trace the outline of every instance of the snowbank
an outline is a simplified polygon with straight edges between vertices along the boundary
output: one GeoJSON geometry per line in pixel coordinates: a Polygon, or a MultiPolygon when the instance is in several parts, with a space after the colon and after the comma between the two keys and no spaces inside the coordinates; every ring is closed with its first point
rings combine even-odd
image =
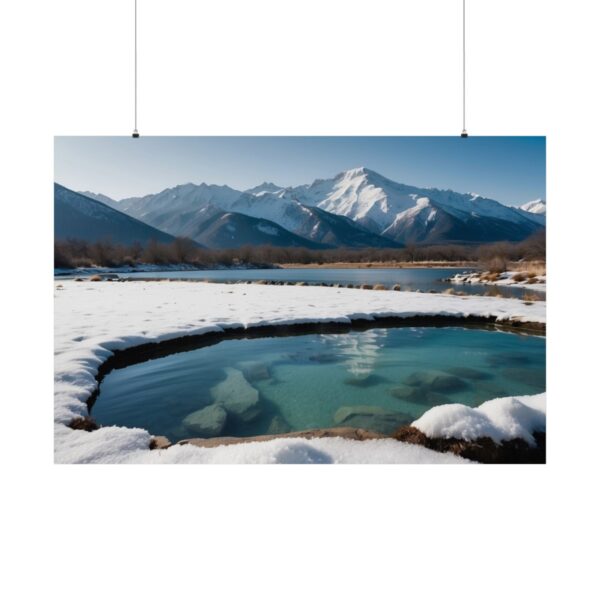
{"type": "Polygon", "coordinates": [[[532,396],[508,397],[486,401],[475,409],[459,404],[450,404],[433,407],[412,424],[430,438],[458,438],[470,441],[483,437],[489,437],[496,443],[521,437],[531,445],[535,445],[533,432],[542,432],[546,430],[546,393],[532,396]]]}
{"type": "Polygon", "coordinates": [[[359,441],[340,438],[305,439],[301,438],[283,438],[260,442],[252,442],[220,446],[213,448],[203,448],[191,445],[176,445],[164,450],[147,450],[151,435],[140,429],[129,429],[122,427],[105,427],[90,433],[71,430],[63,426],[57,426],[56,443],[61,446],[60,461],[68,463],[156,463],[167,464],[180,463],[213,464],[349,464],[371,463],[376,464],[392,463],[396,464],[435,463],[455,464],[470,462],[453,454],[442,454],[423,447],[387,439],[359,441]]]}
{"type": "MultiPolygon", "coordinates": [[[[214,284],[165,280],[150,282],[55,282],[55,462],[126,462],[129,456],[134,462],[161,461],[164,451],[168,460],[210,461],[205,449],[191,450],[147,451],[150,435],[142,430],[110,427],[91,433],[72,430],[66,426],[73,418],[87,414],[85,402],[97,385],[95,378],[99,367],[115,350],[190,335],[241,327],[323,322],[349,322],[355,319],[371,319],[375,317],[403,317],[439,315],[493,317],[500,321],[510,319],[540,323],[545,323],[545,301],[527,305],[516,299],[477,297],[459,297],[447,295],[300,286],[262,286],[242,284],[214,284]],[[98,451],[100,441],[104,447],[98,451]]],[[[378,462],[369,456],[365,442],[346,441],[332,453],[332,460],[344,461],[346,449],[358,443],[364,462],[378,462]]],[[[394,446],[393,462],[404,462],[402,456],[414,456],[413,451],[394,446]]],[[[426,461],[446,460],[444,455],[433,453],[426,461]]],[[[318,447],[323,443],[303,440],[302,444],[318,447]]],[[[234,456],[231,449],[220,456],[234,456]]],[[[245,443],[235,451],[243,454],[245,443]]]]}
{"type": "Polygon", "coordinates": [[[522,276],[523,274],[517,271],[506,271],[499,274],[497,279],[493,281],[489,281],[484,278],[485,273],[477,272],[460,273],[450,277],[447,281],[457,284],[480,284],[504,286],[516,287],[520,287],[528,289],[532,291],[546,292],[546,276],[542,275],[535,277],[537,283],[528,283],[527,280],[519,281],[514,279],[517,275],[522,276]]]}

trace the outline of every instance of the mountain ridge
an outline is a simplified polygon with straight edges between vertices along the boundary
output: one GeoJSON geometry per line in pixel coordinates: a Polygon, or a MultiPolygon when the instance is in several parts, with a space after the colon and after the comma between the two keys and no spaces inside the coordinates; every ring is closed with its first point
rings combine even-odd
{"type": "Polygon", "coordinates": [[[167,188],[156,194],[128,198],[117,202],[103,195],[120,210],[146,223],[175,235],[187,235],[186,218],[199,227],[203,218],[212,218],[210,206],[216,210],[270,221],[291,233],[314,243],[338,247],[397,247],[407,244],[480,243],[499,241],[520,241],[545,226],[545,201],[538,200],[516,207],[507,206],[493,199],[470,193],[461,193],[449,189],[423,188],[396,182],[366,167],[359,167],[340,172],[330,179],[316,179],[312,183],[291,187],[281,187],[268,180],[243,192],[225,185],[189,183],[167,188]]]}

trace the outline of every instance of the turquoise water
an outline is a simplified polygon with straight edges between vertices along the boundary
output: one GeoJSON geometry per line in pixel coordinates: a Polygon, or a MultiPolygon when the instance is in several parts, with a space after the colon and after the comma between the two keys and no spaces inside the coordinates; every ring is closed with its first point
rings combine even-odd
{"type": "MultiPolygon", "coordinates": [[[[388,287],[399,284],[404,291],[432,291],[441,292],[451,288],[473,295],[484,295],[490,292],[490,286],[480,284],[456,285],[442,280],[470,270],[462,268],[408,268],[402,269],[392,268],[346,269],[314,268],[302,268],[300,269],[253,269],[182,271],[171,271],[122,274],[126,278],[142,278],[197,279],[215,282],[229,282],[267,280],[272,281],[306,282],[310,284],[341,284],[345,285],[382,284],[388,287]]],[[[518,287],[498,286],[500,293],[507,297],[521,298],[528,291],[518,287]]],[[[545,293],[534,293],[541,299],[545,299],[545,293]]]]}
{"type": "Polygon", "coordinates": [[[538,393],[545,390],[545,338],[496,331],[464,328],[405,327],[401,328],[381,328],[338,334],[321,334],[222,341],[218,344],[147,361],[110,372],[100,385],[100,391],[91,414],[100,425],[119,425],[144,428],[156,435],[165,435],[172,441],[193,437],[246,436],[334,426],[361,427],[387,433],[417,418],[433,405],[458,402],[473,406],[494,397],[538,393]]]}

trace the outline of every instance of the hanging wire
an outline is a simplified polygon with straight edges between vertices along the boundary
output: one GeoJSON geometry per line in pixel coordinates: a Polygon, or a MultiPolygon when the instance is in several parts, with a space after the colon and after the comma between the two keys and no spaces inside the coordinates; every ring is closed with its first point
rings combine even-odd
{"type": "Polygon", "coordinates": [[[466,17],[465,19],[466,11],[466,0],[462,0],[462,76],[462,108],[463,126],[461,134],[461,137],[468,137],[468,134],[466,130],[466,17]]]}
{"type": "Polygon", "coordinates": [[[133,138],[139,138],[139,133],[137,127],[137,112],[138,94],[137,90],[138,86],[137,75],[137,10],[137,0],[134,0],[134,129],[132,135],[133,138]]]}

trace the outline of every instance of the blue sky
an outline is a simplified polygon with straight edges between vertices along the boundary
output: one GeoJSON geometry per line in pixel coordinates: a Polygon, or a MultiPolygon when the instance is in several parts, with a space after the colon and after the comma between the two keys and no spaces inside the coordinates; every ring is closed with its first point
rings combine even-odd
{"type": "Polygon", "coordinates": [[[536,198],[545,198],[545,137],[377,137],[191,137],[55,137],[55,181],[75,190],[88,190],[118,199],[158,192],[168,187],[188,182],[222,184],[243,190],[267,180],[286,187],[310,182],[318,178],[329,178],[345,170],[363,165],[395,181],[416,186],[445,188],[487,196],[509,205],[519,205],[536,198]]]}

